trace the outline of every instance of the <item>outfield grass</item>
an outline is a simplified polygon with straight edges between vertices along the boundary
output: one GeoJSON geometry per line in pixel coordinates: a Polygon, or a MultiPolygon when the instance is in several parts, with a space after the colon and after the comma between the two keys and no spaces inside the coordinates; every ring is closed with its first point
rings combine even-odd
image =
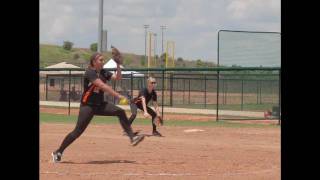
{"type": "MultiPolygon", "coordinates": [[[[166,126],[195,126],[222,127],[228,127],[237,128],[244,127],[265,128],[277,128],[281,127],[277,125],[253,124],[245,124],[232,122],[228,121],[224,121],[220,120],[219,122],[213,121],[198,122],[194,121],[183,121],[179,120],[175,121],[173,120],[169,120],[171,121],[165,121],[164,124],[166,126]]],[[[40,113],[40,123],[75,123],[77,119],[77,116],[73,115],[68,116],[68,115],[49,114],[47,113],[40,113]]],[[[95,116],[92,121],[91,123],[96,124],[118,124],[118,118],[114,117],[95,116]]],[[[143,119],[137,118],[134,122],[134,124],[139,125],[150,125],[150,119],[143,119]]]]}

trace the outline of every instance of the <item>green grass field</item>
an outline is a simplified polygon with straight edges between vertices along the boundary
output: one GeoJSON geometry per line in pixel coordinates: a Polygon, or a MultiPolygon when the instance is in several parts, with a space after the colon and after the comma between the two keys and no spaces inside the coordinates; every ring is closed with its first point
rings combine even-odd
{"type": "MultiPolygon", "coordinates": [[[[164,124],[166,126],[197,126],[218,127],[224,127],[239,128],[243,127],[264,128],[278,128],[281,126],[275,125],[253,124],[246,124],[238,123],[227,121],[222,121],[222,120],[218,122],[214,121],[199,122],[191,121],[183,121],[179,120],[175,121],[173,120],[169,120],[171,121],[165,121],[164,124]]],[[[61,115],[44,113],[40,113],[39,115],[40,123],[75,123],[77,119],[77,116],[73,115],[67,116],[69,115],[61,115]]],[[[119,123],[117,118],[115,117],[111,117],[95,116],[92,121],[91,123],[98,124],[117,124],[119,123]]],[[[134,122],[134,124],[139,125],[150,125],[150,119],[141,119],[137,118],[134,122]]]]}

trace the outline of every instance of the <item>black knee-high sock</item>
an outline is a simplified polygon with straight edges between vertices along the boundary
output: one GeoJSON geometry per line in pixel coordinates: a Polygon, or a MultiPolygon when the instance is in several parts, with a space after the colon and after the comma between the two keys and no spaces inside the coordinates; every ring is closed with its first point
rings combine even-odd
{"type": "Polygon", "coordinates": [[[58,149],[57,152],[63,153],[64,150],[76,139],[81,135],[81,132],[80,132],[76,130],[75,130],[71,132],[66,136],[61,145],[58,149]]]}

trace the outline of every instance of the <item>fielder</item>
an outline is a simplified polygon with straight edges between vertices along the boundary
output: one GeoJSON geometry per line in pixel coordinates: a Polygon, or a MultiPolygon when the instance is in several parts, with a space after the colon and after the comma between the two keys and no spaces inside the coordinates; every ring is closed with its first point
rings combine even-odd
{"type": "Polygon", "coordinates": [[[156,122],[159,126],[159,124],[163,125],[162,117],[161,116],[159,111],[159,107],[157,103],[157,94],[155,90],[156,84],[156,79],[153,77],[149,77],[147,80],[147,87],[140,90],[138,97],[135,98],[131,101],[130,106],[131,111],[132,115],[129,119],[130,126],[132,124],[137,115],[137,110],[138,108],[144,112],[144,114],[143,114],[145,118],[150,117],[151,117],[153,130],[152,133],[154,136],[163,136],[157,131],[156,127],[157,129],[156,122]],[[153,105],[156,111],[156,113],[154,110],[147,106],[147,105],[152,98],[153,102],[153,105]]]}

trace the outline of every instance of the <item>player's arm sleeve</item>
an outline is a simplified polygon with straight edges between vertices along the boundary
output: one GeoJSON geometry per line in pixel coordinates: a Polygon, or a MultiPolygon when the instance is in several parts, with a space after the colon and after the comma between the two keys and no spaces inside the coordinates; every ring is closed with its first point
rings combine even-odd
{"type": "Polygon", "coordinates": [[[92,71],[89,70],[85,72],[85,77],[87,77],[91,83],[97,79],[98,79],[98,77],[95,71],[92,70],[92,71]]]}
{"type": "Polygon", "coordinates": [[[157,94],[155,90],[152,98],[152,100],[156,102],[157,100],[157,94]]]}

